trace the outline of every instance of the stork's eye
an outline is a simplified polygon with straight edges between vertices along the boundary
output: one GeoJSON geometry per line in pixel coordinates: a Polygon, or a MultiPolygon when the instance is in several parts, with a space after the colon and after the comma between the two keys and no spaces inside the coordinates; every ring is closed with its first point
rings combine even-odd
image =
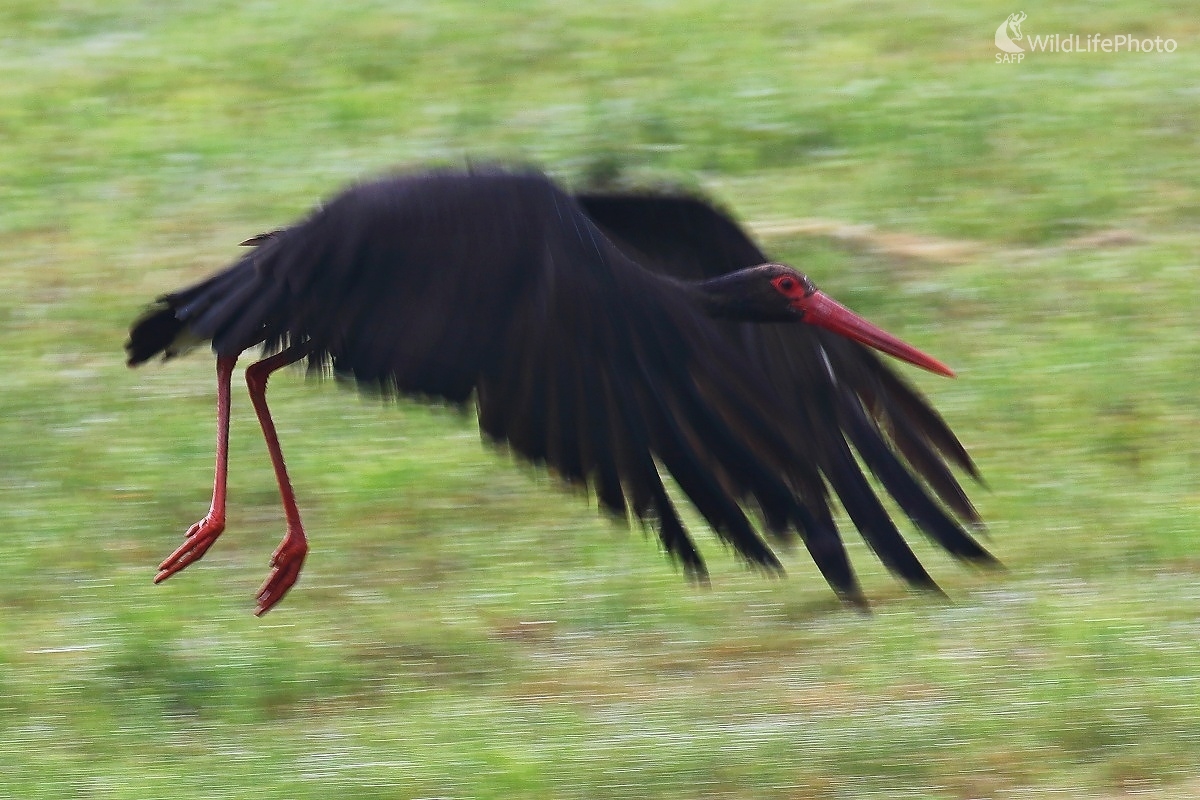
{"type": "Polygon", "coordinates": [[[777,281],[776,285],[779,290],[785,293],[789,293],[794,291],[797,285],[796,281],[790,277],[783,277],[777,281]]]}

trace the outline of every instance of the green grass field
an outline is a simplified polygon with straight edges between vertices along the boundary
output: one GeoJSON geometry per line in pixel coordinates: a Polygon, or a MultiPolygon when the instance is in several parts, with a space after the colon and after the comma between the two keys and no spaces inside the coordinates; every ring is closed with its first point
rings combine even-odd
{"type": "Polygon", "coordinates": [[[1200,797],[1200,159],[1200,18],[1188,2],[1028,5],[1026,33],[1127,33],[1178,40],[1174,54],[1029,54],[1021,65],[996,64],[992,35],[1014,4],[759,0],[595,3],[235,2],[229,0],[5,0],[0,10],[0,797],[25,798],[1030,798],[1200,797]],[[868,618],[840,609],[802,551],[788,555],[789,580],[751,575],[705,533],[713,587],[691,587],[641,531],[625,531],[546,477],[481,444],[473,420],[452,410],[385,404],[290,373],[274,379],[271,399],[314,546],[300,585],[270,616],[252,617],[253,597],[284,527],[269,463],[244,393],[235,395],[229,531],[200,565],[156,588],[153,568],[207,506],[212,469],[213,377],[207,354],[130,372],[120,351],[128,323],[153,296],[223,265],[245,237],[284,223],[351,180],[392,166],[494,158],[538,164],[570,184],[615,175],[703,188],[750,222],[780,227],[815,218],[858,235],[773,234],[765,245],[852,307],[956,367],[956,382],[902,370],[930,394],[970,448],[990,484],[974,492],[1005,574],[974,573],[918,542],[921,554],[953,599],[949,603],[903,590],[856,540],[852,551],[877,612],[868,618]]]}

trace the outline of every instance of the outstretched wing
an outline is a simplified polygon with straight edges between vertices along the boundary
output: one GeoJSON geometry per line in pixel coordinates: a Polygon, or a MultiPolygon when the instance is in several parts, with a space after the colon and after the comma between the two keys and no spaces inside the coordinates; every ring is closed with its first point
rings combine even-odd
{"type": "Polygon", "coordinates": [[[823,481],[811,458],[807,431],[790,416],[760,372],[691,301],[678,281],[648,272],[613,245],[566,195],[556,194],[553,208],[537,216],[567,223],[548,226],[538,280],[524,295],[504,336],[499,358],[483,373],[477,386],[481,430],[537,463],[546,463],[566,480],[593,486],[601,503],[614,513],[656,522],[664,547],[695,575],[704,575],[704,562],[683,525],[659,474],[662,467],[716,532],[748,561],[776,571],[781,565],[748,516],[750,508],[770,534],[781,538],[796,530],[808,542],[829,582],[847,601],[864,602],[843,549],[826,547],[834,532],[823,481]]]}
{"type": "MultiPolygon", "coordinates": [[[[959,440],[927,400],[865,346],[808,325],[720,323],[723,336],[767,376],[783,405],[813,435],[808,454],[872,549],[889,569],[914,585],[933,587],[934,583],[896,527],[860,467],[860,460],[919,529],[958,558],[978,563],[995,561],[966,531],[962,523],[978,526],[981,520],[951,468],[956,467],[978,480],[977,470],[959,440]]],[[[579,203],[609,237],[644,267],[688,280],[709,278],[769,260],[729,216],[698,198],[677,194],[584,193],[576,196],[579,203]]],[[[813,554],[820,567],[822,554],[837,551],[839,563],[845,558],[841,540],[830,522],[821,528],[826,539],[813,554]]],[[[815,510],[825,520],[832,518],[827,504],[815,510]]]]}

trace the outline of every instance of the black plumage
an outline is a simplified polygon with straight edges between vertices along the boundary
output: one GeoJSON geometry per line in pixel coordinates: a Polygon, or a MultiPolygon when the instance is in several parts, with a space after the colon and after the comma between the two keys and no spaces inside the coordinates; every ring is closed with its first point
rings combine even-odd
{"type": "MultiPolygon", "coordinates": [[[[825,329],[821,309],[806,304],[825,299],[802,274],[770,261],[729,217],[700,199],[681,194],[585,193],[569,195],[539,173],[486,169],[392,177],[352,187],[295,225],[250,239],[253,248],[225,271],[161,299],[133,325],[127,348],[130,365],[179,350],[183,343],[210,340],[216,353],[227,427],[228,376],[239,353],[262,343],[274,357],[246,371],[280,481],[290,528],[259,598],[259,614],[281,599],[297,575],[307,547],[265,405],[266,376],[280,366],[304,358],[383,391],[462,404],[475,400],[483,433],[571,482],[589,485],[607,510],[656,524],[664,548],[692,574],[703,576],[705,566],[665,487],[661,473],[667,472],[716,533],[748,561],[774,571],[781,566],[759,529],[780,540],[798,533],[825,577],[844,600],[865,604],[834,521],[833,494],[888,568],[912,584],[935,587],[864,476],[854,453],[917,527],[957,557],[981,563],[993,561],[959,523],[979,520],[951,467],[977,474],[961,443],[927,402],[860,343],[825,329]]],[[[161,568],[160,581],[199,558],[224,526],[224,451],[220,445],[213,508],[161,568]]],[[[947,375],[945,366],[904,345],[850,335],[947,375]]]]}

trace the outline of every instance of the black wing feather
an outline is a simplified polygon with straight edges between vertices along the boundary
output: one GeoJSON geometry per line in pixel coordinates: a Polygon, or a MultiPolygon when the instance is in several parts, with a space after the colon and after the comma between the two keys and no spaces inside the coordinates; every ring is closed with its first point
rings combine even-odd
{"type": "MultiPolygon", "coordinates": [[[[913,523],[956,557],[987,564],[995,561],[931,496],[930,492],[964,522],[979,525],[981,520],[949,465],[953,464],[977,480],[978,471],[954,433],[927,401],[864,346],[806,326],[755,325],[724,323],[719,326],[727,340],[741,348],[767,375],[792,412],[818,439],[807,451],[873,549],[890,569],[913,584],[932,587],[934,583],[905,542],[864,478],[847,440],[913,523]]],[[[730,216],[700,198],[678,193],[584,193],[576,196],[588,215],[623,249],[644,266],[678,278],[708,279],[769,260],[730,216]]],[[[850,585],[849,563],[826,504],[809,493],[795,522],[810,551],[832,585],[850,585]]]]}

